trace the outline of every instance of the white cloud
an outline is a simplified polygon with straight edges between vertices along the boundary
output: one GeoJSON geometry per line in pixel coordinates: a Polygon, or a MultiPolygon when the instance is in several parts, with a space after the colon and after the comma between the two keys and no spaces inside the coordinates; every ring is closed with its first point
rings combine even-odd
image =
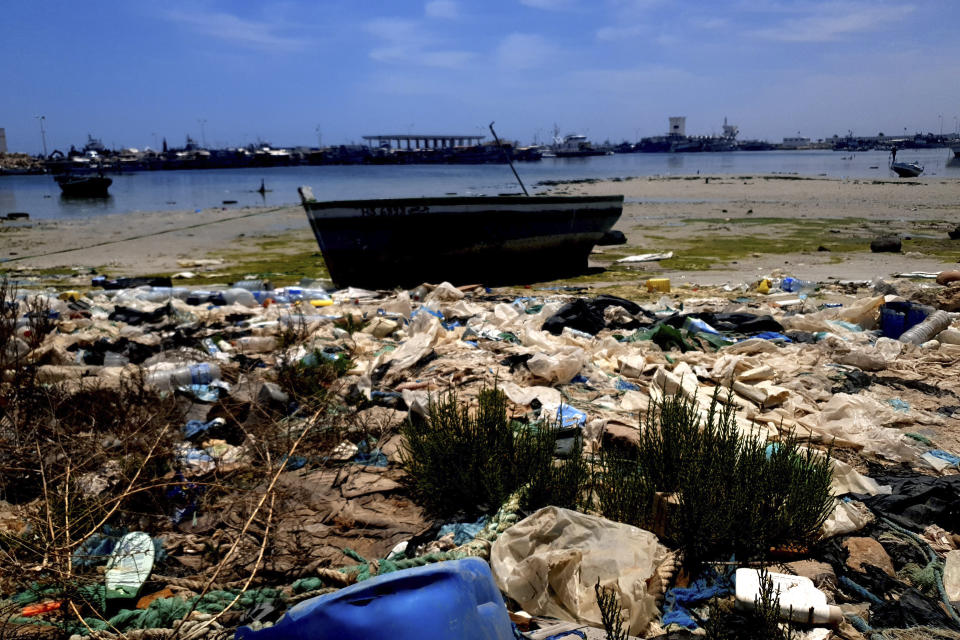
{"type": "Polygon", "coordinates": [[[445,19],[456,19],[459,15],[459,9],[457,3],[452,0],[433,0],[426,3],[424,10],[426,17],[430,18],[445,19]]]}
{"type": "Polygon", "coordinates": [[[649,33],[649,28],[645,25],[628,25],[630,26],[612,27],[603,27],[596,32],[596,36],[599,40],[606,41],[612,41],[633,38],[649,33]]]}
{"type": "Polygon", "coordinates": [[[437,41],[427,33],[420,21],[395,18],[380,18],[365,24],[366,30],[377,38],[379,42],[369,53],[371,58],[381,62],[439,68],[461,68],[476,56],[473,52],[453,49],[428,49],[424,44],[437,41]]]}
{"type": "Polygon", "coordinates": [[[542,36],[536,34],[512,33],[505,37],[498,46],[495,53],[496,59],[501,66],[513,69],[531,69],[545,65],[558,54],[557,48],[542,36]]]}
{"type": "Polygon", "coordinates": [[[806,15],[785,19],[778,25],[753,31],[754,35],[767,39],[784,42],[824,42],[837,40],[842,37],[858,33],[875,31],[885,26],[897,23],[915,10],[912,5],[893,6],[853,3],[830,4],[814,5],[806,15]]]}
{"type": "Polygon", "coordinates": [[[577,0],[520,0],[521,4],[534,8],[554,11],[572,9],[575,5],[577,0]]]}
{"type": "Polygon", "coordinates": [[[224,12],[190,11],[177,10],[166,12],[165,18],[184,25],[203,35],[228,41],[236,45],[264,51],[295,52],[305,50],[311,44],[309,40],[301,37],[290,35],[291,25],[273,21],[261,21],[246,19],[224,12]]]}

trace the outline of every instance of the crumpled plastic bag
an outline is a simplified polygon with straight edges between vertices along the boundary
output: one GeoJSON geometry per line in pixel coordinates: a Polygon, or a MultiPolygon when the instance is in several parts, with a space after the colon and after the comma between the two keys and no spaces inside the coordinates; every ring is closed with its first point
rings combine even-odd
{"type": "Polygon", "coordinates": [[[435,288],[424,298],[424,302],[428,305],[432,307],[439,302],[455,302],[464,298],[465,293],[458,289],[448,282],[443,282],[435,288]]]}
{"type": "Polygon", "coordinates": [[[572,348],[552,355],[537,353],[527,362],[527,367],[535,376],[548,382],[567,384],[578,374],[585,364],[585,355],[582,349],[572,348]]]}
{"type": "Polygon", "coordinates": [[[899,430],[881,426],[885,424],[896,422],[897,417],[891,408],[867,396],[837,393],[821,407],[820,413],[813,416],[813,430],[822,436],[827,441],[835,437],[837,446],[853,446],[861,449],[863,454],[880,456],[892,461],[899,462],[916,460],[918,454],[899,430]]]}
{"type": "Polygon", "coordinates": [[[943,573],[944,591],[948,599],[953,603],[960,601],[960,550],[953,550],[946,554],[944,571],[943,573]]]}
{"type": "Polygon", "coordinates": [[[540,386],[522,387],[515,383],[510,381],[500,382],[500,389],[507,397],[511,401],[518,405],[529,406],[534,400],[538,400],[543,406],[559,406],[562,401],[562,396],[559,390],[549,387],[540,386]]]}
{"type": "Polygon", "coordinates": [[[505,531],[491,549],[491,568],[499,589],[517,602],[528,613],[553,617],[598,627],[602,626],[594,589],[598,579],[603,586],[616,590],[627,615],[629,633],[639,637],[658,614],[654,593],[649,592],[647,583],[667,556],[667,550],[651,532],[598,517],[552,506],[541,509],[505,531]]]}
{"type": "Polygon", "coordinates": [[[861,474],[850,465],[832,456],[830,460],[832,474],[831,491],[838,496],[850,493],[873,495],[882,494],[890,494],[892,490],[889,485],[881,485],[874,479],[861,474]]]}
{"type": "Polygon", "coordinates": [[[824,522],[820,531],[821,538],[825,539],[858,531],[875,521],[876,517],[864,503],[857,501],[847,501],[837,500],[833,511],[824,522]]]}

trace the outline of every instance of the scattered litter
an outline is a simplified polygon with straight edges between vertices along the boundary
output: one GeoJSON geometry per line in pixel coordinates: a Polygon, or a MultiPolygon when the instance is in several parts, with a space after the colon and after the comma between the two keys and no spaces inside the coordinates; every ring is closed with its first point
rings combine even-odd
{"type": "Polygon", "coordinates": [[[672,258],[675,254],[671,251],[666,252],[641,254],[629,256],[616,260],[617,263],[635,263],[665,260],[672,258]]]}

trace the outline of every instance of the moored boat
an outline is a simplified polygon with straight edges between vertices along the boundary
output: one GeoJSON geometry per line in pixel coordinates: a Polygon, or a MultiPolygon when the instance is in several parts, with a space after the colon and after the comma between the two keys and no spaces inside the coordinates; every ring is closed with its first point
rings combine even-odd
{"type": "Polygon", "coordinates": [[[562,138],[556,137],[553,151],[556,157],[580,157],[606,155],[606,151],[593,148],[585,135],[575,134],[570,134],[562,138]]]}
{"type": "Polygon", "coordinates": [[[383,288],[446,280],[456,283],[524,283],[584,273],[591,249],[620,218],[624,196],[521,196],[408,198],[318,202],[309,187],[300,187],[300,196],[332,280],[338,287],[353,286],[383,288]]]}
{"type": "Polygon", "coordinates": [[[76,176],[67,174],[56,176],[55,180],[60,187],[64,196],[79,197],[109,197],[108,188],[112,183],[112,179],[101,176],[76,176]]]}
{"type": "Polygon", "coordinates": [[[924,171],[924,167],[916,162],[892,162],[890,165],[890,169],[894,171],[899,177],[917,177],[924,171]]]}

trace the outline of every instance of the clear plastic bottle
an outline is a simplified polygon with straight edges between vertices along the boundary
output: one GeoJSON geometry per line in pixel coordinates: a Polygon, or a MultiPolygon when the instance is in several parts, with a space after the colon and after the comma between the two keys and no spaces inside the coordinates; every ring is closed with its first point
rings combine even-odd
{"type": "Polygon", "coordinates": [[[791,277],[785,277],[779,282],[780,289],[786,292],[796,292],[803,291],[807,292],[815,290],[818,287],[816,283],[791,277]]]}
{"type": "Polygon", "coordinates": [[[258,306],[258,302],[252,292],[243,288],[232,288],[221,292],[222,299],[226,305],[237,304],[250,308],[258,306]]]}
{"type": "Polygon", "coordinates": [[[246,280],[243,280],[233,283],[232,288],[238,288],[247,290],[252,292],[257,291],[262,291],[270,289],[269,282],[261,279],[250,279],[246,280]]]}
{"type": "Polygon", "coordinates": [[[277,347],[277,339],[273,336],[247,336],[239,338],[236,342],[237,350],[246,353],[262,353],[274,351],[277,347]]]}
{"type": "Polygon", "coordinates": [[[172,390],[179,386],[198,385],[208,384],[220,378],[220,370],[217,364],[209,363],[196,363],[185,366],[154,371],[148,374],[146,378],[146,383],[157,388],[168,390],[172,390]]]}
{"type": "Polygon", "coordinates": [[[104,359],[103,366],[108,367],[121,367],[129,363],[129,359],[121,353],[107,351],[104,355],[104,359]]]}
{"type": "Polygon", "coordinates": [[[903,333],[899,339],[901,342],[918,345],[933,339],[942,331],[950,326],[951,322],[951,314],[945,311],[939,310],[931,314],[922,322],[912,327],[903,333]]]}

